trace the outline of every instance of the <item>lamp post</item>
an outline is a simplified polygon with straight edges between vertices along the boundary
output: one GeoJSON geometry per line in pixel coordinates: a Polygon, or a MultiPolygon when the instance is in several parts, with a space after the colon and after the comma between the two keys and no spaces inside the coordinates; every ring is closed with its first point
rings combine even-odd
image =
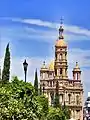
{"type": "Polygon", "coordinates": [[[26,81],[26,77],[28,64],[26,61],[26,58],[23,64],[25,76],[25,83],[26,81]]]}

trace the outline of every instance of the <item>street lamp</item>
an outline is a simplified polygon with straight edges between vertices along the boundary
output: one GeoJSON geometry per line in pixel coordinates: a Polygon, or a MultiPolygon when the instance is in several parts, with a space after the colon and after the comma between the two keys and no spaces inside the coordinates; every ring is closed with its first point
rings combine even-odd
{"type": "Polygon", "coordinates": [[[25,75],[25,83],[26,81],[26,77],[28,64],[26,61],[26,58],[23,64],[25,75]]]}

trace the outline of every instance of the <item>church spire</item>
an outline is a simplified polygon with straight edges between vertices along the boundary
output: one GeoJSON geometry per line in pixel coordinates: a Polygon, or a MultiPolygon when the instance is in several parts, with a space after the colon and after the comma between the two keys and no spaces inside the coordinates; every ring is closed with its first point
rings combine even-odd
{"type": "Polygon", "coordinates": [[[60,21],[61,20],[60,24],[61,23],[59,30],[59,39],[64,39],[63,34],[64,29],[63,29],[62,25],[63,23],[63,19],[61,17],[60,21]]]}

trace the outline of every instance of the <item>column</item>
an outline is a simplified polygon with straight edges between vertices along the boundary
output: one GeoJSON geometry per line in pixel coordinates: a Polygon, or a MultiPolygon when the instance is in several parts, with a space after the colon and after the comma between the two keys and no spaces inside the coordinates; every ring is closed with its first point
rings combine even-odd
{"type": "Polygon", "coordinates": [[[73,109],[71,109],[71,118],[73,118],[73,109]]]}
{"type": "Polygon", "coordinates": [[[80,112],[80,120],[83,120],[83,107],[82,110],[80,112]]]}
{"type": "Polygon", "coordinates": [[[65,60],[67,60],[67,53],[65,56],[65,60]]]}
{"type": "Polygon", "coordinates": [[[48,94],[49,101],[49,105],[51,105],[51,100],[50,91],[48,94]]]}
{"type": "Polygon", "coordinates": [[[78,77],[79,81],[81,78],[80,77],[80,73],[78,73],[78,77]]]}
{"type": "Polygon", "coordinates": [[[73,78],[75,81],[75,73],[73,73],[73,78]]]}
{"type": "Polygon", "coordinates": [[[66,97],[68,96],[66,96],[67,94],[65,91],[65,103],[67,99],[66,97]]]}
{"type": "Polygon", "coordinates": [[[58,76],[60,76],[60,69],[58,69],[58,76]]]}
{"type": "Polygon", "coordinates": [[[59,61],[59,54],[57,54],[57,58],[59,61]]]}
{"type": "Polygon", "coordinates": [[[64,61],[65,59],[65,53],[63,53],[62,58],[64,61]]]}
{"type": "Polygon", "coordinates": [[[65,78],[65,68],[63,68],[62,73],[62,74],[65,78]]]}
{"type": "Polygon", "coordinates": [[[77,120],[77,114],[75,109],[74,112],[74,119],[77,120]]]}

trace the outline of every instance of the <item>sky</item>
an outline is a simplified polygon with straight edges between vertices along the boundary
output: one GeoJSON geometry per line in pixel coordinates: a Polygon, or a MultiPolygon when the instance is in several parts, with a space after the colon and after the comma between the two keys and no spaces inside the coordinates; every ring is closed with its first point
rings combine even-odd
{"type": "Polygon", "coordinates": [[[89,90],[90,92],[90,7],[90,0],[74,0],[76,1],[70,0],[0,0],[0,62],[1,70],[3,67],[3,61],[5,53],[5,48],[8,42],[10,43],[11,61],[11,77],[15,75],[17,75],[20,79],[24,79],[23,63],[24,59],[27,59],[28,65],[27,81],[32,82],[33,84],[35,71],[36,67],[38,71],[38,76],[40,73],[39,71],[42,64],[45,59],[47,66],[48,66],[50,62],[54,59],[55,42],[58,38],[58,29],[60,25],[60,21],[61,17],[63,18],[64,36],[66,43],[67,41],[68,47],[68,75],[71,80],[72,78],[72,70],[74,66],[75,68],[75,63],[77,60],[82,71],[82,82],[84,86],[84,95],[86,98],[89,90]]]}

